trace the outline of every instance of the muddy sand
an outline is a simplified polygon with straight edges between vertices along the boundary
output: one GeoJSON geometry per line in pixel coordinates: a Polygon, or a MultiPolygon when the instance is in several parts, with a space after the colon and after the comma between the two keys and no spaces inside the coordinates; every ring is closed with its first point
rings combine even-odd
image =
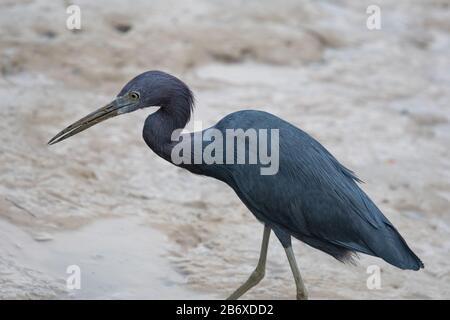
{"type": "MultiPolygon", "coordinates": [[[[141,299],[224,299],[250,274],[256,264],[263,229],[230,188],[216,180],[194,176],[163,161],[148,149],[140,136],[144,120],[150,111],[145,110],[111,120],[52,147],[46,145],[47,140],[68,124],[110,101],[130,78],[146,70],[159,69],[175,74],[191,86],[197,98],[194,119],[203,121],[205,128],[232,111],[248,108],[266,110],[292,122],[319,140],[343,163],[365,181],[363,188],[396,226],[426,266],[421,272],[401,271],[376,258],[362,255],[357,266],[345,265],[295,240],[293,244],[302,274],[312,299],[450,299],[450,1],[378,1],[382,14],[382,30],[369,31],[366,27],[368,1],[287,1],[282,5],[269,1],[134,1],[131,9],[126,1],[74,1],[82,10],[82,29],[75,32],[65,28],[67,1],[15,1],[3,0],[0,4],[0,290],[0,299],[136,298],[141,299]],[[67,266],[78,265],[81,270],[81,290],[66,288],[67,266]],[[369,290],[366,285],[368,265],[381,267],[381,290],[369,290]]],[[[294,283],[281,245],[272,236],[265,280],[244,296],[248,299],[295,299],[294,283]]]]}

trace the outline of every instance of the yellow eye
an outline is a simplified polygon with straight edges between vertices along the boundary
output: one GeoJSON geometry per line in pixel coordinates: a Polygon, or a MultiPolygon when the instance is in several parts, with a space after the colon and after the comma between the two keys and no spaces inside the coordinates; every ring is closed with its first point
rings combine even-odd
{"type": "Polygon", "coordinates": [[[138,92],[134,91],[133,91],[129,93],[130,98],[134,100],[138,100],[140,96],[138,92]]]}

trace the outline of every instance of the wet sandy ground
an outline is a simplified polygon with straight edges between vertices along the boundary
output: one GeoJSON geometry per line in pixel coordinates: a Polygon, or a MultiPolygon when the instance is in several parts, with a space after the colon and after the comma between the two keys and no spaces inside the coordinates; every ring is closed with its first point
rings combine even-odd
{"type": "MultiPolygon", "coordinates": [[[[5,252],[1,251],[9,261],[14,261],[15,267],[28,266],[21,271],[32,278],[24,281],[13,277],[6,283],[5,287],[17,285],[32,287],[30,291],[16,298],[45,298],[45,292],[39,293],[39,286],[35,286],[35,275],[50,278],[44,280],[49,289],[56,290],[59,298],[88,299],[183,299],[191,295],[184,278],[172,268],[164,256],[170,249],[170,243],[165,235],[155,229],[140,225],[136,219],[115,218],[98,221],[76,230],[65,232],[29,234],[18,228],[3,221],[0,222],[0,229],[6,241],[2,242],[5,252]],[[74,267],[79,268],[80,286],[74,289],[73,283],[74,267]],[[60,285],[69,281],[68,290],[61,290],[60,285]],[[88,244],[95,244],[90,249],[88,244]],[[52,285],[52,280],[58,281],[52,285]]],[[[193,298],[204,299],[213,297],[205,294],[196,293],[193,298]]],[[[2,275],[10,276],[14,273],[7,270],[2,275]]]]}
{"type": "MultiPolygon", "coordinates": [[[[304,129],[325,145],[339,160],[366,182],[363,186],[427,266],[421,272],[401,271],[373,257],[361,256],[358,266],[347,266],[295,240],[294,251],[312,299],[430,299],[450,297],[450,166],[449,155],[450,135],[450,26],[449,1],[382,1],[382,31],[368,31],[365,26],[366,1],[309,1],[301,5],[289,0],[283,7],[267,1],[244,5],[241,1],[213,2],[135,1],[132,12],[124,1],[78,1],[82,11],[82,30],[74,33],[65,29],[66,3],[45,1],[3,1],[0,5],[0,254],[0,298],[62,299],[73,298],[171,298],[222,299],[234,290],[252,271],[257,261],[263,229],[226,185],[211,179],[196,177],[161,160],[146,147],[141,137],[141,127],[150,110],[144,110],[106,122],[51,148],[45,142],[66,125],[108,102],[132,76],[151,68],[173,72],[190,85],[196,94],[195,120],[202,120],[205,128],[232,111],[249,108],[269,111],[304,129]],[[81,266],[82,290],[66,290],[66,266],[74,264],[81,266]],[[375,264],[382,268],[382,290],[366,289],[367,266],[375,264]]],[[[265,279],[244,298],[291,299],[295,297],[294,283],[281,246],[272,236],[265,279]]]]}

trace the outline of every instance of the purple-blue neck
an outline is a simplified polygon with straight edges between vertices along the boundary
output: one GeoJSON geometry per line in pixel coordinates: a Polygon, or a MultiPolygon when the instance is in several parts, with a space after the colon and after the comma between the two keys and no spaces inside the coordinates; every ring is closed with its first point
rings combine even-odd
{"type": "Polygon", "coordinates": [[[147,145],[157,154],[161,157],[170,162],[172,148],[176,143],[178,141],[172,141],[172,134],[175,130],[184,128],[188,122],[189,122],[192,110],[192,98],[186,98],[185,96],[173,97],[166,105],[161,106],[159,110],[147,117],[143,131],[143,137],[147,145]]]}

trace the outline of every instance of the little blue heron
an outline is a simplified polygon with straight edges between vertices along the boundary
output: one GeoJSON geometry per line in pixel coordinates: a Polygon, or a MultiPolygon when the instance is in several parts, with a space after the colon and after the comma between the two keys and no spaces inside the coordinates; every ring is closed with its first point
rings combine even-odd
{"type": "MultiPolygon", "coordinates": [[[[279,171],[274,175],[261,175],[259,169],[262,164],[212,163],[175,163],[193,173],[215,178],[228,184],[246,206],[264,226],[263,238],[258,264],[248,280],[230,295],[229,299],[237,299],[261,281],[264,276],[269,239],[271,231],[275,233],[285,250],[297,289],[297,299],[307,299],[308,295],[298,268],[291,245],[291,236],[309,245],[324,252],[343,262],[352,262],[358,252],[378,257],[401,269],[418,270],[424,266],[396,229],[358,185],[359,180],[354,173],[342,165],[316,140],[295,126],[267,112],[251,110],[244,110],[229,114],[212,127],[225,134],[227,129],[277,129],[279,133],[279,171]]],[[[112,102],[67,127],[50,140],[49,144],[57,143],[111,117],[147,107],[160,107],[157,111],[147,117],[143,130],[143,138],[148,146],[159,156],[173,164],[172,151],[179,141],[174,141],[171,134],[177,129],[184,128],[190,119],[193,108],[193,94],[187,85],[172,75],[159,71],[147,71],[129,81],[112,102]]],[[[193,137],[194,133],[183,133],[182,136],[193,137]]],[[[203,141],[200,148],[206,148],[203,141]]]]}

